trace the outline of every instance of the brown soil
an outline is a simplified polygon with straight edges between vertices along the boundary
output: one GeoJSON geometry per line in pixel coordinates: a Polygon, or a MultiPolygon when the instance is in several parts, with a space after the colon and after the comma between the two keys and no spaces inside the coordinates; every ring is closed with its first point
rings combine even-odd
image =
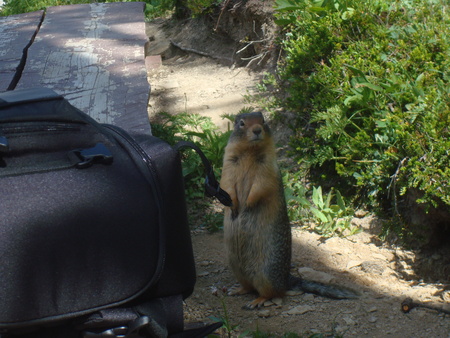
{"type": "MultiPolygon", "coordinates": [[[[308,336],[315,333],[330,334],[340,334],[347,337],[450,337],[450,318],[443,313],[423,308],[416,308],[406,315],[401,310],[401,303],[407,296],[418,302],[432,302],[444,307],[450,301],[450,293],[444,283],[423,283],[414,268],[419,263],[431,266],[444,258],[438,254],[428,256],[383,244],[379,239],[382,221],[370,214],[353,220],[354,224],[360,225],[363,231],[348,238],[333,238],[325,240],[316,234],[299,227],[293,227],[293,246],[292,273],[298,275],[300,267],[303,277],[351,287],[361,293],[361,297],[356,300],[332,300],[309,294],[293,294],[267,303],[263,308],[251,311],[242,309],[243,305],[253,299],[256,295],[225,296],[225,291],[235,283],[224,256],[222,232],[212,234],[201,228],[192,231],[192,238],[197,268],[197,282],[194,292],[185,302],[185,316],[187,322],[210,322],[212,317],[227,318],[234,337],[248,331],[270,332],[277,336],[290,332],[308,336]]],[[[233,49],[237,49],[235,42],[212,44],[208,39],[192,44],[189,39],[193,35],[201,36],[200,25],[186,23],[184,29],[164,20],[156,20],[146,25],[150,41],[147,49],[148,55],[162,55],[163,61],[160,67],[148,73],[152,91],[149,106],[150,119],[154,118],[155,113],[163,111],[175,114],[183,111],[196,112],[209,116],[223,129],[227,126],[219,116],[226,113],[236,113],[246,105],[244,96],[254,91],[260,77],[260,72],[236,66],[236,62],[223,59],[234,59],[233,49]],[[177,38],[175,45],[169,40],[177,38]],[[223,50],[231,51],[228,55],[223,50]]],[[[221,328],[220,335],[227,336],[226,330],[221,328]]]]}
{"type": "Polygon", "coordinates": [[[269,332],[278,337],[287,332],[305,335],[316,333],[329,334],[333,332],[348,337],[448,337],[450,332],[450,317],[435,311],[422,308],[417,308],[406,314],[401,311],[401,303],[408,297],[421,302],[432,302],[442,306],[450,300],[450,293],[445,291],[445,285],[438,283],[421,283],[414,274],[412,267],[418,258],[412,251],[392,248],[382,245],[377,236],[380,229],[380,223],[373,215],[359,219],[355,217],[354,222],[362,226],[363,232],[346,239],[340,238],[323,239],[316,234],[297,227],[293,227],[293,275],[300,268],[305,278],[346,286],[358,291],[362,296],[356,300],[332,300],[310,294],[300,294],[289,296],[256,310],[243,310],[242,306],[256,297],[255,295],[235,296],[225,296],[223,290],[232,286],[236,282],[227,266],[222,242],[223,232],[212,234],[201,230],[193,231],[192,237],[197,267],[197,283],[193,295],[186,300],[185,312],[187,322],[203,321],[207,322],[211,316],[224,318],[226,308],[230,325],[238,326],[232,333],[233,337],[248,330],[255,331],[269,332]]]}
{"type": "MultiPolygon", "coordinates": [[[[227,121],[220,116],[224,114],[235,114],[246,105],[245,96],[254,93],[259,74],[248,69],[228,65],[229,61],[224,64],[219,58],[202,56],[197,53],[188,53],[173,45],[171,36],[178,27],[171,27],[169,23],[163,20],[157,20],[147,25],[147,34],[152,37],[146,53],[161,55],[163,61],[161,67],[149,71],[149,80],[151,87],[149,106],[150,119],[154,118],[157,113],[164,112],[175,114],[183,112],[195,113],[210,117],[217,126],[224,131],[228,126],[227,121]]],[[[175,35],[180,40],[184,41],[182,32],[175,35]]],[[[220,55],[217,47],[214,55],[220,55]]],[[[190,32],[195,28],[189,27],[190,32]]]]}

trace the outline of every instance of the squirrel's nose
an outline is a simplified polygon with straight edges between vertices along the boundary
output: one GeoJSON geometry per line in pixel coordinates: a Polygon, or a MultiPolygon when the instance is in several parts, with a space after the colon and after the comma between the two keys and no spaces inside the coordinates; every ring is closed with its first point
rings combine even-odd
{"type": "Polygon", "coordinates": [[[253,133],[257,136],[259,136],[261,134],[262,130],[261,128],[255,128],[253,131],[253,133]]]}

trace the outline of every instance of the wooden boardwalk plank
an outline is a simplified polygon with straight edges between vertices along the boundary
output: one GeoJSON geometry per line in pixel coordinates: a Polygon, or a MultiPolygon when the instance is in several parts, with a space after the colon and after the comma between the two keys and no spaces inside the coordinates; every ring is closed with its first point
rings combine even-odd
{"type": "Polygon", "coordinates": [[[24,50],[31,41],[42,19],[43,11],[42,11],[4,17],[0,17],[0,92],[7,90],[16,73],[17,68],[20,66],[24,50]]]}
{"type": "Polygon", "coordinates": [[[144,4],[136,2],[125,3],[99,3],[52,7],[48,7],[44,21],[34,43],[29,50],[25,68],[17,88],[27,88],[41,86],[50,88],[63,95],[75,106],[100,122],[115,124],[131,132],[140,133],[151,133],[147,110],[150,87],[147,81],[145,62],[144,47],[147,37],[145,33],[144,4]]]}

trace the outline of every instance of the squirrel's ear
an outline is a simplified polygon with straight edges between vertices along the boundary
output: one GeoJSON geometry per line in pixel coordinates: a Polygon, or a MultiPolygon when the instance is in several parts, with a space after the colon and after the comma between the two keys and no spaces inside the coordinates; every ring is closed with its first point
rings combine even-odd
{"type": "Polygon", "coordinates": [[[264,114],[263,116],[262,112],[257,111],[259,112],[254,112],[251,114],[257,115],[261,118],[263,123],[265,123],[264,114]]]}

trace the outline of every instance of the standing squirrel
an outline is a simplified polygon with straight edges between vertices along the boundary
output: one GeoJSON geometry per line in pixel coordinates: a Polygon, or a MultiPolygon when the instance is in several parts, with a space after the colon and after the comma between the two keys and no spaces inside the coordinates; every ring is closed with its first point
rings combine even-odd
{"type": "Polygon", "coordinates": [[[299,290],[339,299],[358,297],[354,292],[340,287],[305,280],[290,275],[292,238],[281,176],[277,163],[275,145],[269,128],[260,112],[240,114],[236,117],[233,131],[225,149],[222,176],[220,185],[230,196],[233,205],[225,209],[224,226],[224,239],[229,264],[235,276],[241,285],[239,289],[230,291],[230,294],[243,294],[254,291],[258,291],[259,297],[245,306],[250,309],[261,306],[266,300],[276,297],[283,297],[287,290],[299,290]]]}

